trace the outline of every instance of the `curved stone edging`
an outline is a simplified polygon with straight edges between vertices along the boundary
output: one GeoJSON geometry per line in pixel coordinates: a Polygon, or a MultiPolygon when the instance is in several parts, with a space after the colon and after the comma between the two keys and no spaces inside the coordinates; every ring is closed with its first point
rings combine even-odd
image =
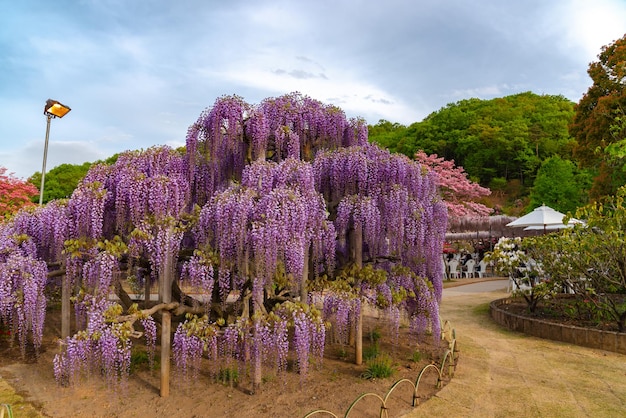
{"type": "Polygon", "coordinates": [[[496,299],[490,303],[490,315],[495,322],[513,331],[521,332],[525,334],[541,338],[564,342],[586,347],[626,354],[626,333],[612,332],[560,324],[522,316],[508,312],[499,307],[511,303],[511,298],[496,299]]]}

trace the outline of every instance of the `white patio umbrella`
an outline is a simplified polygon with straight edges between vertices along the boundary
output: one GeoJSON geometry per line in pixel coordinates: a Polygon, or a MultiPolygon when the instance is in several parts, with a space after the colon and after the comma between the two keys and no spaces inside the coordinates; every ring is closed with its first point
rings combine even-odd
{"type": "Polygon", "coordinates": [[[542,205],[531,212],[507,224],[506,226],[513,227],[522,227],[526,230],[531,229],[540,229],[547,230],[560,229],[569,227],[576,223],[581,223],[581,221],[573,218],[569,220],[568,224],[563,223],[564,214],[545,205],[542,205]]]}
{"type": "Polygon", "coordinates": [[[524,228],[525,231],[538,230],[559,230],[567,228],[571,228],[576,224],[581,223],[581,224],[585,222],[579,221],[581,220],[571,218],[569,223],[568,224],[564,224],[562,223],[557,225],[535,226],[529,226],[524,228]]]}

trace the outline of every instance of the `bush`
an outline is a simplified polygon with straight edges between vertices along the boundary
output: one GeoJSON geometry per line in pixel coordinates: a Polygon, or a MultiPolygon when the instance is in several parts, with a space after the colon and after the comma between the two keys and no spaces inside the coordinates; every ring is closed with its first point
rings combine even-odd
{"type": "Polygon", "coordinates": [[[131,372],[133,372],[142,369],[149,369],[150,365],[150,359],[149,355],[146,351],[142,350],[134,350],[131,354],[131,372]]]}

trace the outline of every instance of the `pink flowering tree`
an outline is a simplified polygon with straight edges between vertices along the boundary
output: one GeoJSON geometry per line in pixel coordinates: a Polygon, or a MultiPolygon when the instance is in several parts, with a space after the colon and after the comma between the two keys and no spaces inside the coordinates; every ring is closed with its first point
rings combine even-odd
{"type": "Polygon", "coordinates": [[[11,173],[7,174],[7,169],[4,167],[0,167],[0,221],[22,208],[35,205],[29,200],[34,196],[38,194],[38,190],[34,185],[15,177],[11,173]]]}
{"type": "Polygon", "coordinates": [[[110,383],[122,382],[128,373],[132,340],[144,337],[153,357],[157,343],[157,322],[161,331],[161,396],[169,395],[170,362],[182,376],[195,376],[201,364],[207,364],[214,378],[228,370],[249,371],[253,389],[261,383],[264,373],[285,373],[289,354],[296,358],[296,369],[305,377],[310,364],[322,361],[329,321],[341,338],[359,330],[362,304],[367,303],[386,311],[397,329],[401,312],[407,313],[417,340],[428,331],[439,337],[438,305],[442,290],[440,253],[447,225],[447,210],[439,195],[435,174],[424,171],[419,163],[368,144],[366,123],[361,119],[348,119],[340,109],[295,93],[249,105],[237,96],[220,97],[188,130],[184,154],[164,146],[122,154],[113,166],[94,165],[68,201],[50,203],[31,212],[22,212],[0,228],[0,318],[18,330],[21,344],[40,342],[45,311],[44,284],[60,276],[65,316],[72,305],[77,329],[69,331],[69,319],[64,316],[63,351],[54,359],[55,375],[60,383],[71,384],[83,373],[101,372],[110,383]],[[172,330],[172,318],[179,324],[172,330]]]}
{"type": "Polygon", "coordinates": [[[437,174],[437,183],[440,188],[442,197],[448,208],[448,213],[451,218],[470,217],[479,217],[488,216],[493,210],[478,201],[481,197],[490,195],[491,191],[487,188],[481,186],[477,183],[471,181],[462,167],[457,167],[453,160],[446,160],[442,157],[438,157],[436,154],[428,155],[423,151],[419,150],[415,155],[415,160],[437,174]]]}

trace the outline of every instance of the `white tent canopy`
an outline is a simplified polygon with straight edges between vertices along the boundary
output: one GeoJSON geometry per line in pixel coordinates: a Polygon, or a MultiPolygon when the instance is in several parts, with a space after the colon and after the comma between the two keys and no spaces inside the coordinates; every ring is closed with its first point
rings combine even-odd
{"type": "Polygon", "coordinates": [[[579,219],[569,218],[568,225],[563,222],[565,216],[564,214],[545,205],[542,205],[531,212],[507,224],[508,227],[522,227],[526,230],[534,229],[538,230],[543,229],[544,231],[549,230],[560,229],[570,227],[577,223],[583,223],[579,219]]]}

